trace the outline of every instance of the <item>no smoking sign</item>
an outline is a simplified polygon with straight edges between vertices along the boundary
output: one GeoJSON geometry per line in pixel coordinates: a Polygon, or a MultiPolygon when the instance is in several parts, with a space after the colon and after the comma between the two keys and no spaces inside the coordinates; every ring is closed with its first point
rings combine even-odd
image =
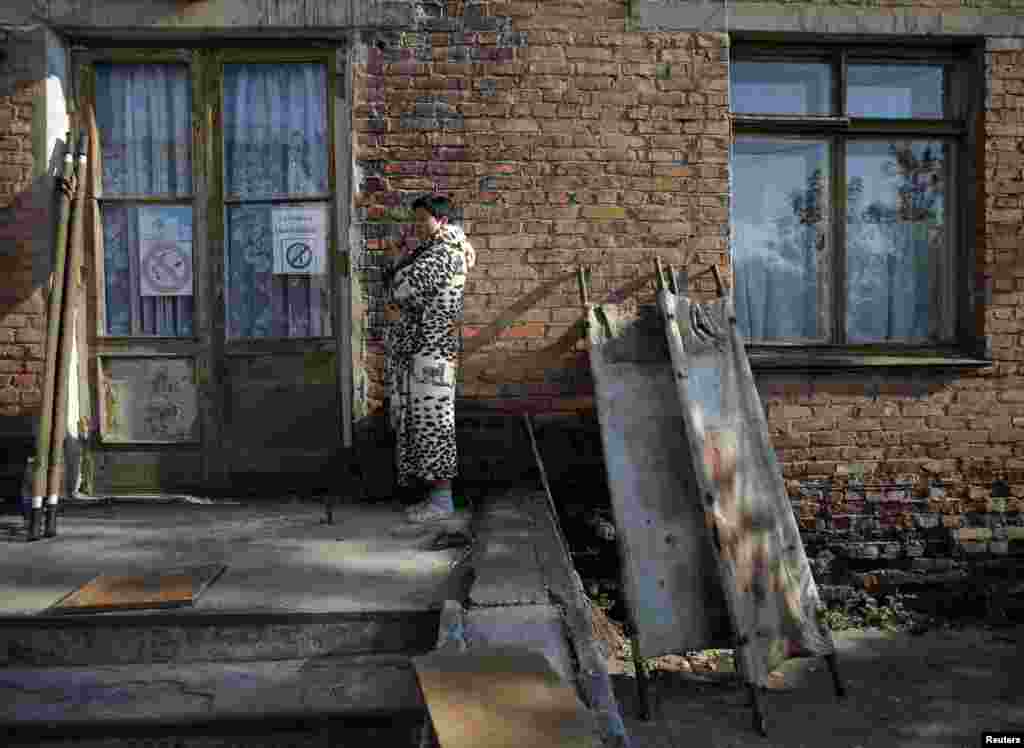
{"type": "Polygon", "coordinates": [[[326,252],[327,213],[325,205],[303,205],[299,206],[275,207],[273,213],[274,274],[297,275],[322,274],[326,272],[325,262],[326,252]]]}
{"type": "Polygon", "coordinates": [[[142,296],[192,296],[192,272],[190,247],[187,243],[171,242],[152,241],[147,244],[142,253],[140,273],[141,283],[140,291],[142,296]]]}

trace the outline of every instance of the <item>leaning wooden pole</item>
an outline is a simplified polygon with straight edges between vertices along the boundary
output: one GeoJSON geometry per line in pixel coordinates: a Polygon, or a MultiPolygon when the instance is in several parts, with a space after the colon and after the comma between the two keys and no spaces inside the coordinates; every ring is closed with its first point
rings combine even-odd
{"type": "Polygon", "coordinates": [[[43,497],[46,489],[53,423],[54,390],[60,316],[64,287],[64,278],[71,196],[73,191],[72,177],[74,166],[73,150],[70,131],[66,137],[66,149],[62,173],[56,179],[56,191],[58,195],[57,223],[55,228],[53,264],[47,310],[47,329],[45,343],[45,358],[42,387],[42,401],[36,437],[35,461],[32,488],[32,505],[29,517],[28,541],[36,541],[42,537],[43,508],[43,497]]]}
{"type": "Polygon", "coordinates": [[[56,375],[53,432],[48,473],[47,496],[44,514],[45,524],[44,537],[55,537],[57,533],[58,500],[61,494],[62,479],[66,473],[64,456],[65,440],[67,436],[67,412],[71,359],[75,336],[74,317],[78,295],[77,272],[81,265],[83,251],[87,150],[87,139],[83,132],[78,139],[74,200],[71,213],[70,232],[64,282],[64,290],[60,324],[58,365],[56,375]]]}

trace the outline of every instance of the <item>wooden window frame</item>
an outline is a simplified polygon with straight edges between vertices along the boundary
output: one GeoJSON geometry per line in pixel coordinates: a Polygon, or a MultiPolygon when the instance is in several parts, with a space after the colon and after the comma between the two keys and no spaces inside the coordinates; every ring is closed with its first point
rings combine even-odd
{"type": "Polygon", "coordinates": [[[337,260],[339,241],[337,234],[337,202],[339,186],[336,161],[336,99],[334,95],[338,82],[335,62],[336,50],[332,47],[313,46],[307,49],[250,47],[225,47],[211,52],[207,69],[209,131],[222,133],[223,117],[223,68],[229,64],[290,63],[322,63],[326,70],[325,98],[327,122],[328,191],[323,193],[271,195],[252,198],[226,194],[224,167],[224,141],[222,136],[209,138],[209,192],[208,209],[210,242],[219,250],[212,256],[216,267],[210,272],[217,300],[212,315],[218,339],[224,342],[228,356],[237,351],[244,352],[294,350],[296,345],[307,351],[333,350],[340,323],[338,308],[340,290],[329,282],[330,298],[331,331],[329,335],[297,337],[228,338],[226,328],[226,293],[224,273],[227,209],[232,205],[257,203],[279,205],[307,202],[324,203],[328,217],[327,258],[327,279],[337,277],[337,260]]]}
{"type": "MultiPolygon", "coordinates": [[[[225,210],[227,205],[247,203],[291,204],[311,201],[326,204],[328,217],[327,278],[334,277],[338,243],[337,230],[338,176],[336,172],[336,46],[314,45],[308,49],[232,46],[226,45],[211,49],[199,47],[90,47],[74,49],[73,65],[76,71],[77,98],[81,104],[81,124],[89,134],[90,177],[86,198],[90,207],[87,230],[91,245],[89,258],[96,315],[89,325],[95,342],[102,348],[122,349],[127,346],[147,345],[155,341],[199,343],[204,328],[223,329],[223,297],[223,258],[213,250],[223,251],[225,236],[225,210]],[[219,127],[223,90],[223,65],[235,63],[285,63],[322,63],[326,69],[325,99],[327,122],[328,192],[305,195],[269,195],[254,199],[224,194],[223,142],[219,127]],[[96,116],[96,64],[152,63],[189,65],[192,97],[192,192],[190,196],[104,195],[102,184],[102,160],[96,116]],[[193,215],[193,254],[194,334],[190,336],[164,336],[140,334],[112,335],[107,333],[103,233],[101,207],[103,203],[186,204],[190,198],[193,215]],[[209,283],[213,283],[218,304],[209,308],[209,283]]],[[[282,343],[307,341],[314,344],[335,341],[338,322],[338,290],[330,285],[331,334],[312,337],[274,337],[237,339],[231,342],[267,346],[269,350],[279,350],[282,343]]]]}
{"type": "Polygon", "coordinates": [[[832,257],[830,342],[786,341],[752,342],[747,345],[752,364],[758,369],[801,369],[805,370],[915,367],[970,368],[991,365],[990,354],[975,324],[975,295],[974,280],[975,238],[973,229],[978,216],[975,180],[962,178],[976,173],[970,160],[980,137],[980,115],[984,105],[983,87],[968,83],[982,79],[983,61],[977,44],[943,48],[893,44],[883,47],[868,43],[826,41],[795,44],[751,38],[732,41],[729,61],[830,62],[833,72],[833,113],[823,116],[730,114],[733,136],[766,135],[816,135],[831,141],[831,228],[832,257]],[[902,138],[919,137],[952,141],[949,164],[951,209],[947,214],[949,277],[942,316],[954,315],[954,338],[940,343],[881,342],[866,344],[846,343],[845,240],[846,193],[845,188],[847,139],[864,136],[902,138]],[[894,120],[847,117],[847,65],[862,63],[880,64],[912,62],[946,64],[944,99],[948,114],[944,119],[894,120]]]}

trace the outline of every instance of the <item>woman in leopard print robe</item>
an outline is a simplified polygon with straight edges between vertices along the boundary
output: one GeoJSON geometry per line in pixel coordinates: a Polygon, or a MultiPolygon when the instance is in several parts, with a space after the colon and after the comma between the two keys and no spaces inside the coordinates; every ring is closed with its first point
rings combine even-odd
{"type": "MultiPolygon", "coordinates": [[[[411,255],[403,258],[393,269],[388,289],[390,327],[388,331],[386,373],[390,405],[390,422],[396,437],[396,467],[398,484],[404,488],[417,480],[430,484],[435,491],[451,493],[451,482],[458,472],[454,414],[455,386],[461,339],[460,329],[463,313],[463,297],[467,274],[475,262],[475,254],[462,229],[448,222],[450,207],[444,197],[418,199],[413,206],[417,215],[417,234],[421,241],[411,255]]],[[[427,519],[431,503],[430,499],[412,510],[411,518],[427,519]]]]}

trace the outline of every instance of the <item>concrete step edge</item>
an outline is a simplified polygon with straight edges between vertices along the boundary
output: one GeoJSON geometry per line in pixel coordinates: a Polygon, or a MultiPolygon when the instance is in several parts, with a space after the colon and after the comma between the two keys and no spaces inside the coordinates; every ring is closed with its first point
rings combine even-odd
{"type": "Polygon", "coordinates": [[[424,710],[412,663],[407,657],[391,655],[362,655],[291,660],[69,668],[0,668],[0,733],[23,735],[27,729],[48,733],[67,730],[80,723],[125,728],[219,720],[264,719],[366,718],[397,713],[411,713],[424,710]]]}
{"type": "Polygon", "coordinates": [[[309,614],[293,615],[239,614],[179,614],[135,616],[103,615],[50,616],[0,620],[0,667],[79,667],[91,665],[251,661],[342,655],[426,652],[432,645],[440,612],[435,610],[392,614],[309,614]]]}

